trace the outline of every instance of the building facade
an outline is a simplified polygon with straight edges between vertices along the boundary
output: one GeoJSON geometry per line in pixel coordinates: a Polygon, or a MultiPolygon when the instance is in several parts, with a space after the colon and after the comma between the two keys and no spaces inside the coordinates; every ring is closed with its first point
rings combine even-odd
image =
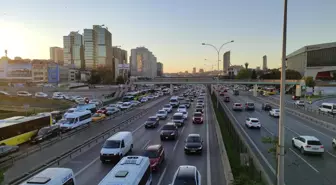
{"type": "Polygon", "coordinates": [[[64,83],[68,82],[69,71],[70,70],[66,67],[53,62],[48,64],[48,83],[56,83],[54,84],[64,83]]]}
{"type": "Polygon", "coordinates": [[[151,51],[144,47],[137,47],[139,48],[132,49],[131,52],[131,59],[130,64],[131,76],[139,76],[144,77],[153,78],[157,76],[157,59],[151,51]]]}
{"type": "Polygon", "coordinates": [[[44,83],[48,82],[48,65],[51,60],[33,60],[31,61],[32,67],[32,81],[38,83],[44,83]]]}
{"type": "Polygon", "coordinates": [[[161,77],[162,75],[163,77],[163,64],[161,62],[157,62],[157,76],[161,77]]]}
{"type": "Polygon", "coordinates": [[[226,73],[227,75],[228,71],[230,64],[230,51],[226,52],[223,54],[223,71],[225,75],[226,73]]]}
{"type": "Polygon", "coordinates": [[[77,32],[69,32],[71,33],[67,36],[63,36],[63,42],[64,50],[63,48],[64,58],[64,65],[69,67],[72,68],[81,69],[85,69],[84,56],[84,52],[83,39],[82,35],[77,32]]]}
{"type": "Polygon", "coordinates": [[[286,61],[287,69],[295,70],[299,72],[304,76],[311,76],[315,79],[330,79],[334,78],[334,74],[336,73],[336,42],[331,43],[327,43],[314,45],[305,46],[299,49],[288,55],[287,54],[286,61]]]}
{"type": "Polygon", "coordinates": [[[80,74],[80,70],[76,69],[69,69],[68,72],[68,82],[77,82],[79,81],[81,77],[80,74]]]}
{"type": "Polygon", "coordinates": [[[113,53],[112,68],[112,72],[115,80],[116,80],[118,76],[123,76],[124,79],[127,78],[128,70],[126,66],[128,66],[128,58],[127,51],[122,49],[118,47],[112,47],[113,49],[113,53]]]}
{"type": "Polygon", "coordinates": [[[193,67],[192,73],[195,74],[196,74],[196,67],[193,67]]]}
{"type": "Polygon", "coordinates": [[[83,38],[84,44],[84,61],[86,68],[90,69],[94,69],[103,67],[104,68],[108,68],[112,71],[113,61],[112,36],[111,32],[109,32],[108,28],[103,25],[93,25],[93,29],[84,29],[84,40],[83,38]]]}
{"type": "Polygon", "coordinates": [[[64,62],[64,57],[63,48],[57,47],[50,47],[50,60],[54,62],[59,64],[63,64],[64,62]]]}
{"type": "Polygon", "coordinates": [[[265,71],[268,69],[267,62],[267,57],[265,54],[263,57],[263,61],[262,70],[265,71]]]}

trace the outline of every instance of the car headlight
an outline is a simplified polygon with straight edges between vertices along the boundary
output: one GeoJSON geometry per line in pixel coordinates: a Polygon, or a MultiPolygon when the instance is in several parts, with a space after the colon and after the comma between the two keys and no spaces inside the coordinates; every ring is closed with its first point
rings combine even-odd
{"type": "Polygon", "coordinates": [[[40,137],[42,138],[38,138],[38,140],[42,140],[44,138],[40,137]]]}
{"type": "Polygon", "coordinates": [[[174,131],[172,134],[171,132],[171,135],[175,135],[174,131]]]}
{"type": "Polygon", "coordinates": [[[202,146],[201,146],[196,149],[202,149],[202,146]]]}
{"type": "Polygon", "coordinates": [[[188,149],[187,145],[186,147],[185,145],[184,149],[188,149]]]}
{"type": "Polygon", "coordinates": [[[163,135],[163,132],[161,131],[160,135],[163,135]]]}

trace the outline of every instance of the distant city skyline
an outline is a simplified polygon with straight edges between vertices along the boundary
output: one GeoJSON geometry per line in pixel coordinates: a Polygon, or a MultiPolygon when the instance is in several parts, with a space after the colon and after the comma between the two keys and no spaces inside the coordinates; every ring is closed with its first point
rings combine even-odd
{"type": "MultiPolygon", "coordinates": [[[[235,40],[235,42],[224,47],[220,54],[222,56],[227,51],[231,50],[231,65],[243,65],[246,61],[254,68],[262,65],[261,57],[267,54],[267,62],[268,68],[275,68],[280,67],[281,54],[281,40],[283,3],[279,1],[258,0],[253,3],[253,8],[247,4],[251,1],[216,1],[209,3],[202,1],[193,1],[192,5],[187,1],[173,1],[157,3],[151,1],[137,2],[126,0],[117,3],[113,2],[107,2],[102,4],[93,2],[87,3],[77,0],[70,1],[60,0],[55,3],[50,3],[40,0],[24,1],[4,1],[1,6],[6,12],[0,15],[0,48],[1,56],[5,55],[3,51],[8,50],[8,55],[11,59],[16,56],[33,59],[49,59],[49,48],[53,46],[63,47],[63,36],[74,30],[79,30],[79,33],[83,33],[83,29],[95,24],[108,26],[113,36],[113,44],[120,45],[129,52],[133,48],[144,46],[151,49],[165,66],[165,71],[172,72],[191,70],[192,66],[202,69],[205,57],[214,62],[218,59],[213,49],[201,46],[202,42],[210,43],[218,47],[229,40],[235,40]],[[103,10],[92,14],[86,13],[93,9],[103,10]],[[72,18],[75,12],[76,20],[72,18]],[[222,10],[224,6],[229,8],[222,10]],[[172,9],[176,9],[173,14],[172,9]]],[[[333,23],[331,17],[336,17],[336,13],[333,9],[336,5],[336,1],[326,1],[298,0],[289,2],[288,19],[288,43],[287,50],[288,54],[306,45],[333,42],[336,27],[333,23]],[[312,15],[311,12],[320,12],[312,15]]],[[[222,60],[219,66],[223,66],[222,60]]]]}

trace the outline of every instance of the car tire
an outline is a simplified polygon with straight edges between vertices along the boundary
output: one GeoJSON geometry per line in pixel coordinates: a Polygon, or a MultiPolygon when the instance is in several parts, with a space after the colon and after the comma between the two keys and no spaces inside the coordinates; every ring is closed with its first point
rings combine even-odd
{"type": "Polygon", "coordinates": [[[129,151],[129,153],[132,153],[133,145],[132,143],[129,151]]]}
{"type": "Polygon", "coordinates": [[[302,148],[301,146],[300,150],[301,154],[303,154],[304,156],[305,152],[303,146],[302,148]]]}
{"type": "Polygon", "coordinates": [[[336,145],[333,141],[332,143],[332,147],[335,149],[336,149],[336,145]]]}
{"type": "Polygon", "coordinates": [[[296,148],[296,147],[294,143],[294,141],[292,141],[292,147],[295,148],[296,148]]]}

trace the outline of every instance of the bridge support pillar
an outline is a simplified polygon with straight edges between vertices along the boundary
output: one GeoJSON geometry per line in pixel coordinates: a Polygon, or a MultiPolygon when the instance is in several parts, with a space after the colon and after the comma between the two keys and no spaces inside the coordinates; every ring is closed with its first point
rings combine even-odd
{"type": "Polygon", "coordinates": [[[173,89],[174,91],[173,85],[174,84],[170,84],[170,95],[173,95],[173,89]]]}
{"type": "Polygon", "coordinates": [[[301,85],[296,85],[296,89],[295,96],[297,96],[301,97],[301,85]]]}
{"type": "Polygon", "coordinates": [[[253,86],[253,96],[257,96],[258,90],[257,92],[258,88],[258,85],[256,84],[254,85],[253,86]]]}

